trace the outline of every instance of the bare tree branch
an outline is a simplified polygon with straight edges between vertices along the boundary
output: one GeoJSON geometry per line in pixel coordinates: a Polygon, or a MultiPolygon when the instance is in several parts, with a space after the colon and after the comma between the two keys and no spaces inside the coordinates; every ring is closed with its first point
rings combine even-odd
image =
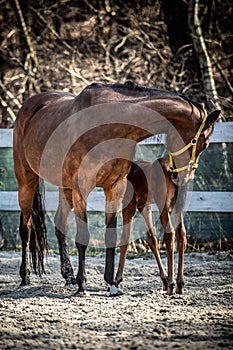
{"type": "Polygon", "coordinates": [[[21,104],[14,96],[6,87],[0,79],[0,86],[1,88],[4,92],[14,103],[18,108],[21,108],[21,104]]]}
{"type": "Polygon", "coordinates": [[[18,13],[21,23],[23,30],[27,43],[30,53],[31,57],[33,60],[35,65],[35,69],[37,70],[39,66],[38,60],[30,38],[26,24],[24,19],[23,14],[21,10],[21,8],[18,0],[15,0],[15,2],[18,13]]]}
{"type": "Polygon", "coordinates": [[[39,12],[34,9],[35,8],[30,7],[31,10],[35,13],[36,13],[36,14],[45,25],[46,23],[46,26],[57,39],[68,49],[69,49],[69,51],[73,52],[75,51],[73,47],[71,47],[68,43],[67,45],[66,41],[62,40],[60,36],[51,26],[47,21],[39,12]]]}
{"type": "Polygon", "coordinates": [[[9,105],[5,102],[1,96],[0,95],[0,100],[2,107],[3,107],[7,108],[7,112],[8,112],[12,121],[15,121],[16,117],[15,113],[13,112],[9,105]]]}

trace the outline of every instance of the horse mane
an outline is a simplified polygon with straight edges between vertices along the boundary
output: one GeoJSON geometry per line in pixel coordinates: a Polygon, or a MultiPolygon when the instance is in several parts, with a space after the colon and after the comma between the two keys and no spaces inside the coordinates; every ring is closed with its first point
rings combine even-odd
{"type": "MultiPolygon", "coordinates": [[[[151,92],[151,94],[155,93],[155,92],[159,94],[159,95],[163,95],[178,96],[185,100],[193,107],[193,105],[199,109],[199,111],[205,112],[204,111],[204,109],[201,103],[197,102],[182,94],[178,94],[172,91],[167,90],[165,89],[161,89],[153,87],[147,87],[143,85],[138,85],[131,81],[127,81],[121,86],[129,87],[132,89],[139,91],[151,92]]],[[[117,84],[115,85],[119,85],[121,84],[117,84]]]]}
{"type": "Polygon", "coordinates": [[[204,112],[204,109],[201,103],[197,102],[186,96],[182,94],[178,94],[175,92],[164,89],[160,89],[155,87],[149,87],[142,85],[137,84],[129,80],[124,83],[105,84],[99,83],[93,83],[85,88],[86,89],[99,88],[109,88],[115,90],[115,91],[123,89],[134,91],[142,92],[148,95],[153,95],[155,94],[161,96],[165,95],[172,96],[177,96],[188,102],[193,110],[193,106],[195,106],[200,112],[204,112]]]}

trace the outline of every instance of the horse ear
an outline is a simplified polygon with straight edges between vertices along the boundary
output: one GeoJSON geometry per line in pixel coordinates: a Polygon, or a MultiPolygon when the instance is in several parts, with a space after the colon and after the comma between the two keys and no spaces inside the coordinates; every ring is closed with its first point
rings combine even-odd
{"type": "Polygon", "coordinates": [[[203,131],[207,129],[214,124],[217,120],[221,112],[221,110],[216,110],[214,111],[208,115],[203,131]]]}

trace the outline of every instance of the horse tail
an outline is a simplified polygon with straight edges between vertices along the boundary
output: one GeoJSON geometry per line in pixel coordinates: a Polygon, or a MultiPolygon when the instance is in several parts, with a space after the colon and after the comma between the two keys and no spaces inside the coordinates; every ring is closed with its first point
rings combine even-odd
{"type": "Polygon", "coordinates": [[[35,273],[41,275],[41,273],[45,273],[44,264],[44,251],[48,251],[47,232],[45,221],[45,214],[46,214],[44,202],[44,192],[45,194],[44,185],[44,181],[40,179],[35,191],[33,203],[32,214],[30,244],[30,250],[32,257],[32,262],[35,273]]]}

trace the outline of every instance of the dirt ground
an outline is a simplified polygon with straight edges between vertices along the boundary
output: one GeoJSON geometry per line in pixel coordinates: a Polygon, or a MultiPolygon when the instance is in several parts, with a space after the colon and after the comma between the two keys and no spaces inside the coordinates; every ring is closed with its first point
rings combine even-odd
{"type": "MultiPolygon", "coordinates": [[[[60,274],[59,256],[53,255],[48,255],[46,266],[47,274],[40,278],[32,274],[30,287],[19,287],[20,280],[18,273],[20,262],[20,253],[12,252],[0,252],[0,349],[96,349],[194,349],[233,349],[233,313],[232,309],[233,281],[233,255],[229,253],[218,253],[211,255],[204,253],[185,253],[185,270],[186,286],[184,295],[167,296],[162,290],[157,268],[153,259],[141,259],[127,260],[125,275],[125,279],[122,284],[125,295],[113,298],[108,296],[106,286],[103,280],[104,264],[104,256],[87,257],[88,288],[90,292],[90,297],[74,297],[74,292],[64,288],[64,282],[60,274]]],[[[73,266],[77,271],[77,257],[72,257],[73,266]]]]}

